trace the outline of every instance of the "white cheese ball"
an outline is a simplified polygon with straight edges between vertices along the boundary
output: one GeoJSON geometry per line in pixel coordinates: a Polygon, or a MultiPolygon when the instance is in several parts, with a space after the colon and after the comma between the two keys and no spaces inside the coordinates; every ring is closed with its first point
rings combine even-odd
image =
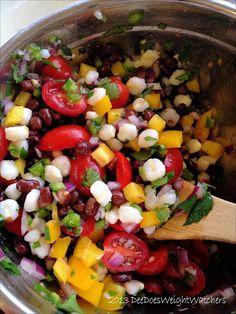
{"type": "Polygon", "coordinates": [[[115,138],[113,138],[106,142],[106,143],[111,149],[113,151],[120,151],[123,147],[123,143],[119,140],[115,138]]]}
{"type": "Polygon", "coordinates": [[[27,195],[24,204],[24,210],[27,212],[32,212],[37,210],[38,208],[38,199],[40,195],[40,191],[36,189],[32,189],[27,195]]]}
{"type": "Polygon", "coordinates": [[[144,233],[148,235],[152,234],[155,230],[156,228],[155,224],[154,226],[151,226],[143,228],[144,233]]]}
{"type": "Polygon", "coordinates": [[[158,132],[154,129],[147,129],[143,131],[142,131],[138,137],[138,145],[143,148],[147,148],[153,146],[157,142],[159,137],[158,132]]]}
{"type": "Polygon", "coordinates": [[[174,127],[178,122],[180,118],[180,115],[175,111],[177,110],[170,108],[168,108],[166,109],[160,113],[161,118],[165,120],[167,125],[167,126],[172,127],[174,127]]]}
{"type": "Polygon", "coordinates": [[[19,141],[13,142],[14,146],[15,144],[18,149],[24,148],[26,152],[27,150],[28,152],[29,146],[28,142],[25,138],[25,140],[21,140],[19,141]]]}
{"type": "Polygon", "coordinates": [[[148,160],[147,160],[142,167],[142,171],[143,170],[140,174],[142,178],[146,181],[151,181],[151,182],[161,178],[165,175],[166,171],[165,165],[164,165],[162,161],[156,158],[152,158],[148,160]]]}
{"type": "Polygon", "coordinates": [[[97,87],[97,88],[92,89],[93,95],[87,99],[88,104],[92,106],[93,106],[99,101],[106,95],[106,90],[103,88],[97,87]]]}
{"type": "Polygon", "coordinates": [[[187,107],[189,107],[191,105],[192,101],[191,97],[189,96],[191,95],[186,94],[188,95],[179,95],[175,96],[173,103],[175,107],[177,107],[181,104],[183,104],[187,107]]]}
{"type": "Polygon", "coordinates": [[[175,203],[177,200],[176,192],[172,189],[170,191],[163,194],[159,197],[158,198],[156,204],[157,207],[160,207],[164,205],[171,205],[175,204],[175,203]]]}
{"type": "Polygon", "coordinates": [[[42,49],[40,52],[42,58],[44,59],[48,59],[50,57],[50,53],[48,49],[42,49]]]}
{"type": "Polygon", "coordinates": [[[14,183],[12,184],[11,184],[5,189],[5,193],[8,198],[11,199],[16,200],[21,196],[21,192],[17,189],[16,185],[18,184],[14,183]]]}
{"type": "Polygon", "coordinates": [[[91,193],[99,204],[102,206],[106,206],[111,200],[112,196],[112,194],[108,187],[104,182],[100,181],[96,181],[91,185],[90,190],[91,193]]]}
{"type": "Polygon", "coordinates": [[[31,243],[39,241],[41,235],[40,231],[36,229],[34,229],[30,230],[24,237],[24,239],[26,242],[30,242],[31,243]]]}
{"type": "Polygon", "coordinates": [[[34,229],[38,229],[42,235],[43,233],[44,235],[45,229],[45,224],[46,224],[45,220],[38,217],[35,217],[32,221],[31,226],[30,224],[30,228],[34,229]]]}
{"type": "Polygon", "coordinates": [[[24,125],[25,126],[17,126],[5,128],[6,138],[7,139],[10,141],[14,141],[12,142],[24,140],[28,138],[29,136],[29,131],[28,127],[24,125]]]}
{"type": "Polygon", "coordinates": [[[133,109],[137,112],[142,112],[148,108],[149,106],[148,102],[143,98],[137,98],[132,104],[133,109]]]}
{"type": "Polygon", "coordinates": [[[110,124],[104,124],[99,131],[98,136],[101,140],[105,141],[109,141],[111,139],[115,137],[116,130],[114,126],[110,124]]]}
{"type": "Polygon", "coordinates": [[[0,215],[3,217],[4,221],[13,221],[18,217],[19,211],[19,205],[15,200],[11,199],[8,199],[1,202],[0,203],[0,215]]]}
{"type": "Polygon", "coordinates": [[[106,221],[110,224],[115,224],[118,220],[119,219],[118,212],[117,208],[113,208],[115,209],[112,209],[109,211],[105,213],[105,217],[106,221]]]}
{"type": "Polygon", "coordinates": [[[176,78],[183,75],[186,73],[185,70],[180,69],[176,69],[178,70],[174,71],[168,81],[169,84],[172,85],[177,86],[181,84],[182,82],[183,84],[183,80],[180,80],[176,78]]]}
{"type": "Polygon", "coordinates": [[[91,84],[97,80],[99,76],[99,73],[97,71],[91,70],[89,71],[88,71],[85,77],[85,81],[87,84],[91,84]]]}
{"type": "Polygon", "coordinates": [[[60,170],[60,172],[63,177],[67,177],[69,175],[71,167],[70,159],[66,156],[65,155],[61,155],[52,160],[51,165],[55,166],[56,167],[60,170]]]}
{"type": "Polygon", "coordinates": [[[93,120],[97,118],[98,116],[98,114],[94,111],[87,111],[85,117],[86,120],[93,120]]]}
{"type": "Polygon", "coordinates": [[[45,168],[45,180],[50,183],[57,183],[62,182],[63,178],[61,172],[56,166],[52,165],[47,165],[45,168]]]}
{"type": "Polygon", "coordinates": [[[14,161],[12,160],[2,160],[0,163],[0,174],[4,179],[8,180],[12,180],[16,179],[19,174],[19,170],[16,165],[14,161]]]}
{"type": "Polygon", "coordinates": [[[23,125],[28,125],[32,116],[32,110],[28,108],[24,108],[23,112],[23,116],[20,124],[23,125]]]}
{"type": "Polygon", "coordinates": [[[122,205],[121,205],[118,210],[118,214],[119,220],[123,223],[132,223],[137,224],[141,222],[143,218],[140,210],[132,206],[131,205],[130,203],[126,203],[122,205]]]}
{"type": "Polygon", "coordinates": [[[131,94],[135,96],[137,96],[141,94],[144,90],[146,88],[146,84],[144,79],[137,77],[133,76],[135,77],[131,77],[126,84],[126,86],[130,93],[131,94]]]}
{"type": "Polygon", "coordinates": [[[50,244],[47,243],[44,237],[41,237],[39,240],[39,242],[40,246],[36,248],[33,248],[33,243],[30,243],[31,251],[33,255],[37,255],[39,258],[43,259],[47,256],[48,256],[50,248],[50,244]]]}
{"type": "Polygon", "coordinates": [[[125,282],[124,285],[123,285],[126,290],[126,292],[130,295],[137,295],[138,292],[144,289],[144,284],[141,282],[137,280],[130,280],[132,281],[125,282]]]}
{"type": "Polygon", "coordinates": [[[117,136],[120,141],[125,142],[130,141],[137,137],[138,133],[137,127],[134,125],[130,123],[125,123],[120,126],[119,131],[117,136]]]}

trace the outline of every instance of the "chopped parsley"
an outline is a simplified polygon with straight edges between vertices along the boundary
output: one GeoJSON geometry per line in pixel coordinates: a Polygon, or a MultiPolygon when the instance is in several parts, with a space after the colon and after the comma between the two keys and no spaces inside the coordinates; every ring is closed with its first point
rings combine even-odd
{"type": "Polygon", "coordinates": [[[93,183],[97,181],[101,181],[101,178],[97,171],[92,168],[90,168],[86,169],[86,170],[82,180],[82,185],[85,187],[90,187],[93,183]]]}
{"type": "Polygon", "coordinates": [[[35,242],[32,244],[32,249],[35,249],[40,247],[41,245],[39,241],[35,242]]]}
{"type": "Polygon", "coordinates": [[[12,73],[12,77],[16,84],[21,83],[24,79],[26,77],[26,73],[25,75],[19,75],[19,66],[17,64],[13,64],[11,65],[12,73]]]}
{"type": "Polygon", "coordinates": [[[151,186],[154,188],[156,188],[166,184],[173,178],[175,174],[174,171],[170,171],[172,172],[165,173],[167,174],[163,177],[156,180],[151,183],[151,186]]]}
{"type": "Polygon", "coordinates": [[[198,200],[197,201],[197,197],[195,194],[193,195],[192,196],[188,198],[184,201],[177,205],[176,209],[178,210],[182,210],[187,213],[188,213],[193,209],[195,205],[198,200]]]}
{"type": "Polygon", "coordinates": [[[132,26],[121,25],[117,25],[119,26],[116,26],[107,31],[102,35],[104,36],[108,36],[115,35],[123,33],[132,29],[132,26]]]}
{"type": "Polygon", "coordinates": [[[182,170],[184,171],[183,172],[182,177],[183,179],[188,181],[192,180],[194,176],[191,171],[186,168],[182,170]]]}
{"type": "Polygon", "coordinates": [[[74,228],[72,227],[80,227],[80,215],[76,213],[72,210],[71,209],[67,212],[69,213],[62,219],[61,223],[66,226],[74,228]]]}

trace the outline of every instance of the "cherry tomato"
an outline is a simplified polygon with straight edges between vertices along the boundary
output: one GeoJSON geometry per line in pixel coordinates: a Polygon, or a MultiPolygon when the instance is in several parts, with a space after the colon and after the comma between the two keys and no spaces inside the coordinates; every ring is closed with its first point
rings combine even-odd
{"type": "Polygon", "coordinates": [[[90,234],[94,231],[95,225],[95,218],[92,216],[86,216],[82,223],[82,231],[80,235],[81,236],[87,236],[92,235],[90,234]]]}
{"type": "Polygon", "coordinates": [[[134,233],[136,231],[140,228],[140,224],[126,224],[122,223],[119,221],[114,224],[110,224],[109,226],[114,229],[118,231],[121,231],[129,233],[134,233]],[[128,231],[129,230],[131,231],[128,231]]]}
{"type": "Polygon", "coordinates": [[[72,69],[67,61],[61,56],[52,56],[47,59],[47,60],[55,65],[53,66],[50,64],[46,65],[43,69],[42,75],[47,76],[51,77],[55,79],[70,79],[68,78],[72,77],[72,69]]]}
{"type": "Polygon", "coordinates": [[[22,220],[23,210],[19,210],[19,213],[17,218],[13,221],[6,223],[5,226],[8,231],[14,233],[19,236],[23,236],[22,231],[22,220]]]}
{"type": "Polygon", "coordinates": [[[61,150],[74,147],[79,143],[84,141],[88,141],[90,139],[90,135],[86,129],[84,127],[76,125],[67,125],[59,127],[58,127],[54,129],[47,132],[41,139],[38,146],[40,150],[47,150],[52,151],[57,150],[61,150]]]}
{"type": "Polygon", "coordinates": [[[70,236],[71,237],[77,237],[80,235],[76,234],[77,229],[76,231],[76,227],[69,227],[62,225],[61,226],[61,231],[66,234],[70,236]]]}
{"type": "Polygon", "coordinates": [[[174,177],[171,179],[170,179],[168,183],[172,183],[176,181],[176,180],[180,175],[181,172],[183,168],[183,158],[181,153],[179,149],[175,148],[171,148],[167,150],[167,154],[164,161],[164,164],[166,168],[166,173],[173,172],[174,172],[174,177]]]}
{"type": "Polygon", "coordinates": [[[186,296],[193,297],[199,294],[205,287],[205,278],[203,273],[201,269],[195,264],[191,262],[189,264],[185,265],[184,266],[184,270],[185,272],[183,278],[172,281],[171,282],[169,278],[162,278],[161,282],[162,286],[165,290],[171,294],[173,294],[179,296],[186,296]],[[194,275],[191,274],[193,273],[194,275]]]}
{"type": "Polygon", "coordinates": [[[208,267],[209,263],[209,251],[207,247],[202,240],[192,240],[190,241],[182,241],[181,244],[187,249],[188,253],[189,260],[195,263],[202,269],[204,269],[208,267]]]}
{"type": "Polygon", "coordinates": [[[7,154],[8,152],[8,146],[10,142],[6,139],[5,131],[4,128],[0,127],[0,160],[3,160],[7,154]]]}
{"type": "Polygon", "coordinates": [[[142,267],[137,270],[137,271],[139,274],[148,275],[154,275],[162,272],[165,268],[167,264],[168,260],[168,249],[166,246],[162,246],[153,252],[150,252],[150,256],[148,260],[144,263],[142,267]]]}
{"type": "Polygon", "coordinates": [[[62,82],[49,81],[43,85],[42,90],[42,96],[46,104],[55,111],[67,116],[76,116],[84,112],[87,106],[86,97],[83,95],[80,100],[74,103],[71,102],[63,88],[64,83],[62,82]]]}
{"type": "Polygon", "coordinates": [[[119,90],[119,97],[116,99],[111,100],[112,106],[112,108],[119,108],[123,107],[128,103],[129,97],[129,92],[125,85],[124,85],[119,77],[111,77],[109,78],[113,84],[114,83],[115,83],[119,90]]]}
{"type": "Polygon", "coordinates": [[[16,182],[16,180],[7,180],[3,178],[0,176],[0,184],[4,186],[7,186],[16,182]]]}
{"type": "Polygon", "coordinates": [[[105,174],[105,170],[98,165],[96,161],[92,158],[91,154],[82,155],[78,154],[77,153],[77,158],[72,160],[71,160],[70,181],[74,183],[79,191],[83,194],[87,196],[91,195],[89,186],[84,186],[83,183],[84,176],[86,172],[87,169],[91,168],[97,172],[100,176],[102,180],[104,180],[105,174]]]}
{"type": "Polygon", "coordinates": [[[182,276],[179,272],[179,271],[171,261],[168,261],[168,262],[163,272],[163,273],[165,277],[173,279],[174,278],[182,278],[182,276]]]}
{"type": "Polygon", "coordinates": [[[115,154],[117,158],[116,165],[116,179],[117,181],[120,185],[120,190],[121,190],[132,181],[132,169],[129,161],[124,154],[120,152],[116,152],[115,154]]]}
{"type": "Polygon", "coordinates": [[[140,239],[132,234],[130,234],[123,232],[112,232],[105,238],[104,245],[104,255],[102,259],[105,264],[111,272],[127,272],[136,270],[140,268],[144,263],[147,259],[149,255],[149,251],[147,246],[145,242],[140,239]]]}
{"type": "Polygon", "coordinates": [[[146,278],[143,280],[144,286],[144,290],[148,293],[156,294],[161,295],[162,295],[162,288],[160,284],[156,278],[154,277],[148,277],[150,278],[146,278]]]}

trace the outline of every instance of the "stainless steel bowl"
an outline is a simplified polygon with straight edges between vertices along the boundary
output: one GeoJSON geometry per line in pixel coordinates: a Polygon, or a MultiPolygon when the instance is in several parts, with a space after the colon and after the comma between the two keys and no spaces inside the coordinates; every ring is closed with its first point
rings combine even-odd
{"type": "MultiPolygon", "coordinates": [[[[215,107],[224,118],[221,126],[222,134],[236,144],[236,42],[236,5],[227,1],[213,0],[190,0],[186,1],[132,0],[81,0],[38,20],[20,32],[1,48],[1,66],[8,61],[10,52],[23,47],[30,42],[45,42],[51,33],[58,35],[72,47],[75,47],[91,40],[98,39],[109,41],[117,41],[130,50],[129,42],[138,36],[152,33],[161,41],[171,37],[180,42],[186,38],[191,39],[193,46],[192,51],[193,58],[199,66],[205,82],[202,105],[215,107]],[[102,33],[116,25],[126,25],[130,11],[139,8],[145,8],[145,18],[141,26],[136,27],[128,33],[113,37],[102,38],[102,33]],[[97,20],[93,14],[98,7],[109,18],[106,23],[97,20]],[[212,59],[216,64],[220,57],[223,61],[223,66],[218,66],[212,71],[208,69],[207,64],[212,59]],[[157,26],[161,22],[168,24],[166,31],[160,30],[157,26]],[[206,84],[210,79],[210,85],[206,84]]],[[[5,313],[22,314],[40,313],[45,314],[55,313],[56,309],[33,291],[26,277],[13,277],[1,270],[0,277],[0,307],[5,313]]],[[[233,201],[236,197],[236,153],[224,157],[222,164],[225,173],[217,183],[216,193],[223,198],[233,201]]],[[[202,307],[195,308],[194,313],[208,313],[212,311],[216,313],[229,313],[233,308],[233,302],[221,308],[215,305],[206,308],[202,307]]],[[[147,308],[139,306],[137,310],[132,310],[132,313],[142,313],[147,312],[147,308]]],[[[0,238],[1,245],[9,245],[6,239],[0,238]]],[[[235,252],[235,246],[229,249],[235,252]]],[[[11,251],[12,257],[17,259],[11,251]]],[[[153,313],[157,312],[154,308],[153,313]]]]}

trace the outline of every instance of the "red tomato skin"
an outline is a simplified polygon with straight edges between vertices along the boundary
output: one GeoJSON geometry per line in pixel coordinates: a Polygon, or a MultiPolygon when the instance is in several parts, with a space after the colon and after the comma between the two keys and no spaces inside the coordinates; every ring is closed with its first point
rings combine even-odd
{"type": "Polygon", "coordinates": [[[182,171],[183,167],[183,158],[181,153],[179,149],[175,148],[171,148],[167,150],[167,154],[164,161],[164,164],[166,168],[166,173],[174,171],[174,177],[171,179],[169,181],[170,184],[176,181],[176,180],[180,175],[182,171]]]}
{"type": "MultiPolygon", "coordinates": [[[[120,221],[119,221],[114,224],[110,224],[109,226],[114,229],[118,231],[127,232],[123,226],[122,225],[120,221]]],[[[129,233],[134,233],[140,228],[140,224],[136,224],[134,227],[134,229],[129,233]]]]}
{"type": "Polygon", "coordinates": [[[61,225],[61,231],[66,234],[70,236],[71,237],[78,237],[79,235],[76,236],[76,227],[73,227],[72,230],[67,229],[67,227],[63,225],[61,225]]]}
{"type": "Polygon", "coordinates": [[[155,277],[148,277],[150,278],[145,278],[143,282],[144,282],[144,290],[148,293],[156,294],[158,295],[162,295],[162,288],[160,284],[155,277]]]}
{"type": "Polygon", "coordinates": [[[117,181],[120,185],[120,190],[121,190],[132,181],[132,169],[129,161],[124,154],[120,152],[116,152],[115,154],[117,158],[116,165],[116,179],[117,181]]]}
{"type": "Polygon", "coordinates": [[[85,218],[82,223],[82,231],[80,235],[81,236],[88,236],[94,231],[95,225],[95,220],[94,216],[89,216],[85,217],[85,218]]]}
{"type": "Polygon", "coordinates": [[[42,90],[42,96],[46,104],[51,108],[57,112],[67,116],[76,116],[80,114],[85,111],[87,107],[86,96],[81,96],[81,100],[75,103],[71,103],[68,98],[65,91],[62,88],[64,84],[63,82],[56,82],[52,80],[50,80],[43,85],[42,90]]]}
{"type": "Polygon", "coordinates": [[[155,260],[151,262],[150,262],[147,260],[139,270],[138,268],[137,272],[140,274],[149,276],[150,275],[155,275],[161,273],[166,268],[168,260],[168,249],[166,246],[162,246],[153,252],[150,252],[150,256],[149,259],[153,257],[155,258],[155,260]]]}
{"type": "Polygon", "coordinates": [[[8,146],[10,142],[6,139],[5,131],[4,128],[0,127],[0,160],[3,160],[6,156],[8,152],[8,146]]]}
{"type": "Polygon", "coordinates": [[[86,129],[84,127],[76,125],[67,125],[59,127],[58,127],[47,132],[41,139],[38,146],[40,150],[49,150],[47,151],[61,150],[74,147],[80,142],[85,141],[89,141],[90,137],[90,135],[86,129]]]}
{"type": "Polygon", "coordinates": [[[44,76],[48,76],[53,78],[56,79],[63,79],[65,80],[70,78],[71,76],[72,78],[72,69],[68,62],[61,56],[52,56],[47,59],[47,60],[51,62],[57,66],[58,67],[57,69],[53,67],[53,66],[49,64],[44,67],[42,73],[44,76]]]}
{"type": "Polygon", "coordinates": [[[23,236],[22,232],[21,231],[21,222],[23,211],[24,210],[19,210],[19,212],[18,216],[14,221],[6,223],[5,226],[5,227],[8,231],[13,233],[19,236],[23,236]]]}
{"type": "Polygon", "coordinates": [[[125,106],[128,102],[129,98],[129,92],[125,85],[124,85],[119,77],[110,77],[111,82],[116,84],[119,90],[120,94],[118,98],[116,99],[111,100],[112,106],[112,108],[121,108],[125,106]]]}
{"type": "Polygon", "coordinates": [[[15,180],[7,180],[3,178],[0,176],[0,184],[4,186],[8,186],[9,185],[18,182],[15,180]]]}
{"type": "Polygon", "coordinates": [[[149,251],[146,243],[134,235],[124,232],[111,232],[105,239],[103,244],[104,246],[104,254],[102,258],[103,261],[110,271],[114,273],[119,272],[125,272],[134,271],[140,268],[149,256],[149,251]],[[137,264],[125,265],[114,266],[110,265],[110,259],[114,253],[119,253],[124,256],[132,258],[138,260],[137,264]],[[134,245],[140,250],[138,251],[134,251],[121,245],[119,245],[119,241],[123,238],[128,240],[132,240],[134,245]],[[114,245],[115,242],[118,245],[114,245]]]}
{"type": "Polygon", "coordinates": [[[87,169],[90,168],[94,169],[100,176],[104,181],[105,174],[105,170],[98,165],[96,161],[92,158],[91,154],[82,155],[78,154],[77,153],[77,158],[72,160],[71,160],[70,181],[75,184],[77,188],[82,194],[87,196],[91,196],[90,189],[89,187],[86,187],[82,185],[83,177],[87,169]]]}

